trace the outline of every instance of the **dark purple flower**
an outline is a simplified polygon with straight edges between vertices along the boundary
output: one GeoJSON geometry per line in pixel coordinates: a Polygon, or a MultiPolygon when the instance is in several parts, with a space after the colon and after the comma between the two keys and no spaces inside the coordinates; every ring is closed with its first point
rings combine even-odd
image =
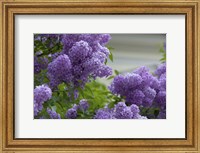
{"type": "Polygon", "coordinates": [[[61,55],[59,56],[55,59],[55,60],[50,63],[49,62],[48,68],[48,72],[47,74],[50,80],[50,84],[53,88],[54,87],[63,82],[68,83],[72,80],[72,76],[71,71],[72,67],[71,62],[68,56],[66,55],[61,55]]]}
{"type": "Polygon", "coordinates": [[[73,107],[69,109],[68,110],[65,116],[65,117],[69,119],[76,119],[77,117],[77,108],[75,107],[73,107]]]}
{"type": "Polygon", "coordinates": [[[166,91],[160,91],[156,96],[155,100],[156,104],[160,107],[162,107],[166,105],[166,91]]]}
{"type": "Polygon", "coordinates": [[[49,108],[47,108],[47,112],[49,115],[51,119],[61,119],[61,118],[60,114],[56,113],[56,111],[52,110],[49,108]]]}

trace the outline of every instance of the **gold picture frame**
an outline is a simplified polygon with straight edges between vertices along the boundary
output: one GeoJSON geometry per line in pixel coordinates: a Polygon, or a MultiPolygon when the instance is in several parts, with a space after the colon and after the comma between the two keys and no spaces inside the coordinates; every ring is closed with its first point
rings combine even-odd
{"type": "Polygon", "coordinates": [[[98,153],[103,152],[166,152],[200,152],[200,96],[199,92],[200,88],[200,30],[200,0],[134,0],[53,0],[4,0],[0,2],[1,13],[0,16],[0,64],[0,91],[1,95],[0,106],[0,152],[7,153],[21,153],[19,152],[28,153],[35,152],[39,153],[46,152],[69,152],[73,153],[90,152],[98,153]],[[15,139],[14,136],[14,93],[14,59],[15,55],[14,40],[14,26],[15,22],[14,17],[17,14],[99,14],[157,14],[161,15],[170,14],[172,15],[181,14],[185,15],[186,19],[186,76],[187,74],[186,84],[186,139],[103,139],[15,139]]]}

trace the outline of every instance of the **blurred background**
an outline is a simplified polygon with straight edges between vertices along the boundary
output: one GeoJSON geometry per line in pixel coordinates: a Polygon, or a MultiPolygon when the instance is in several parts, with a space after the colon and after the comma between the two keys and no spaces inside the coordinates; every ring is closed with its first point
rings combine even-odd
{"type": "MultiPolygon", "coordinates": [[[[115,69],[119,71],[120,73],[129,72],[140,66],[147,66],[150,70],[152,72],[156,69],[157,65],[161,63],[160,60],[162,57],[162,53],[160,53],[160,48],[162,48],[164,43],[165,41],[166,43],[166,35],[164,34],[111,34],[112,38],[107,46],[114,48],[114,49],[110,51],[112,52],[113,56],[113,63],[109,60],[107,64],[115,70],[115,69]]],[[[106,85],[109,84],[110,80],[104,79],[99,81],[106,84],[106,85]]]]}

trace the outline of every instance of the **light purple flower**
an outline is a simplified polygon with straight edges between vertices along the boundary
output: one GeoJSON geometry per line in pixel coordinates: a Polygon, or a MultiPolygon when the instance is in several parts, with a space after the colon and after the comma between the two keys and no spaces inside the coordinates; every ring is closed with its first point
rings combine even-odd
{"type": "Polygon", "coordinates": [[[41,86],[37,86],[34,90],[34,116],[37,116],[39,112],[43,109],[43,103],[51,98],[52,94],[52,92],[50,88],[46,85],[39,85],[41,86]]]}
{"type": "Polygon", "coordinates": [[[96,113],[94,117],[94,119],[112,119],[112,113],[106,109],[98,109],[96,112],[96,113]]]}
{"type": "Polygon", "coordinates": [[[79,109],[84,112],[88,110],[89,106],[88,101],[86,99],[82,99],[81,101],[80,99],[79,105],[79,109]]]}
{"type": "Polygon", "coordinates": [[[166,63],[162,63],[164,64],[160,64],[156,70],[155,73],[159,78],[163,73],[166,73],[166,63]]]}
{"type": "Polygon", "coordinates": [[[51,119],[61,119],[61,118],[60,114],[56,113],[56,111],[52,110],[49,108],[47,108],[47,112],[49,115],[51,119]]]}

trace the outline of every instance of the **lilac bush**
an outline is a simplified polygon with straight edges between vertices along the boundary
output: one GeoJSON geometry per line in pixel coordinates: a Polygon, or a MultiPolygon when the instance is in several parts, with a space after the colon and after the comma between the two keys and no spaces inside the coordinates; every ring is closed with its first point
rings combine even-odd
{"type": "Polygon", "coordinates": [[[166,119],[166,54],[165,47],[162,51],[164,57],[161,59],[161,63],[153,73],[145,66],[140,67],[130,72],[113,75],[113,69],[107,65],[107,61],[109,60],[113,62],[113,56],[111,50],[108,44],[111,39],[111,34],[35,34],[34,37],[34,119],[153,119],[166,119]],[[113,79],[110,85],[107,87],[101,83],[97,82],[97,78],[102,78],[113,79]]]}

